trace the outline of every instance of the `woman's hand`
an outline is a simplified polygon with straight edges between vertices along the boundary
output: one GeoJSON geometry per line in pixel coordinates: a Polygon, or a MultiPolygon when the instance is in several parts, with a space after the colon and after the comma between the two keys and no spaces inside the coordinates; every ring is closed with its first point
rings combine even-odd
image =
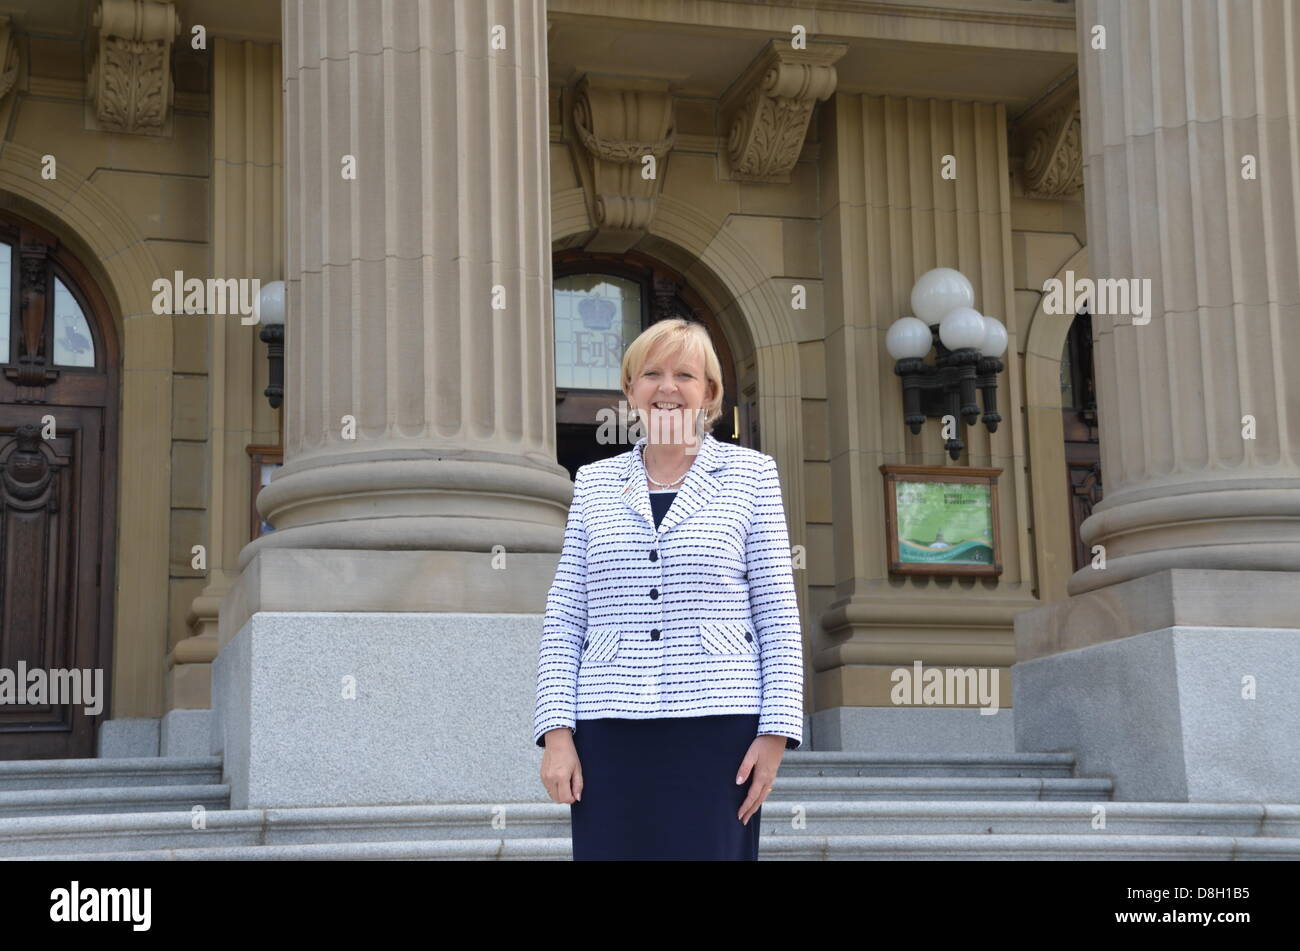
{"type": "Polygon", "coordinates": [[[774,734],[762,734],[757,736],[751,744],[741,765],[737,778],[737,784],[743,783],[753,770],[753,777],[747,797],[742,805],[738,818],[746,825],[751,817],[768,797],[786,747],[786,737],[774,734]]]}
{"type": "Polygon", "coordinates": [[[581,768],[571,730],[565,726],[546,733],[544,737],[545,749],[541,766],[541,778],[553,801],[562,804],[570,804],[581,799],[583,784],[581,768]]]}

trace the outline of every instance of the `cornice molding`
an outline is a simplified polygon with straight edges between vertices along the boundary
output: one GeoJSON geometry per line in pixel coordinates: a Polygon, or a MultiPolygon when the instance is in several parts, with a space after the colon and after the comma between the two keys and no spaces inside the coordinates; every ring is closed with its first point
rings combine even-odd
{"type": "MultiPolygon", "coordinates": [[[[891,17],[905,19],[951,21],[980,25],[1027,27],[1076,31],[1076,8],[1073,0],[1024,0],[1024,10],[1012,10],[1002,6],[979,7],[962,5],[957,2],[937,3],[898,2],[894,0],[816,0],[817,12],[849,14],[861,17],[891,17]]],[[[697,0],[694,4],[683,5],[677,9],[696,14],[692,16],[680,14],[667,22],[691,25],[726,25],[734,22],[730,16],[718,13],[714,9],[733,5],[748,8],[747,13],[758,7],[780,12],[805,12],[808,8],[795,0],[697,0]]],[[[631,0],[625,3],[608,0],[548,0],[548,14],[559,17],[592,15],[591,8],[599,3],[601,15],[614,19],[643,19],[641,7],[631,0]]],[[[866,38],[879,38],[877,34],[864,32],[852,36],[866,38]]]]}
{"type": "Polygon", "coordinates": [[[25,95],[29,97],[62,100],[73,100],[81,103],[85,98],[86,82],[82,79],[65,79],[34,75],[29,74],[26,85],[25,95]]]}

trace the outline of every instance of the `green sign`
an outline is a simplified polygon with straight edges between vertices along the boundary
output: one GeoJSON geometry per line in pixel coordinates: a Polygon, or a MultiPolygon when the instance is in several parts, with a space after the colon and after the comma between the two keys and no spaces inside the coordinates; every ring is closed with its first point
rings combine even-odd
{"type": "Polygon", "coordinates": [[[990,485],[979,483],[953,483],[910,481],[899,479],[895,491],[899,558],[902,563],[931,563],[989,565],[993,563],[990,485]]]}

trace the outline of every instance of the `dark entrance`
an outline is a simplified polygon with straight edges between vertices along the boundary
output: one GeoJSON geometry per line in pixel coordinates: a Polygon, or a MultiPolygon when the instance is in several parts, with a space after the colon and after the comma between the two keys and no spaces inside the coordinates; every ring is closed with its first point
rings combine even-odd
{"type": "Polygon", "coordinates": [[[1092,328],[1090,315],[1086,312],[1076,315],[1063,349],[1061,366],[1062,416],[1065,444],[1065,455],[1070,504],[1074,570],[1078,570],[1091,563],[1091,555],[1080,539],[1079,528],[1102,497],[1102,478],[1099,447],[1099,433],[1093,362],[1092,328]]]}
{"type": "Polygon", "coordinates": [[[639,253],[609,254],[570,250],[553,255],[553,276],[555,284],[557,457],[573,478],[581,465],[626,451],[627,445],[601,445],[596,439],[601,409],[615,414],[625,397],[619,387],[619,370],[625,349],[640,332],[658,320],[680,316],[706,325],[721,363],[724,387],[722,414],[712,431],[717,440],[748,445],[755,444],[757,427],[756,409],[752,396],[738,395],[734,357],[715,315],[679,273],[655,259],[639,253]]]}

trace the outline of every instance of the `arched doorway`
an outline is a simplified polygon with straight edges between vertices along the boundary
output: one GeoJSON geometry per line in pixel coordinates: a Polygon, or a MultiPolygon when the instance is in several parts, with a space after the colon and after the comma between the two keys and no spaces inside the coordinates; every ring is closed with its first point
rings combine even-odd
{"type": "Polygon", "coordinates": [[[618,384],[623,352],[641,331],[661,318],[680,316],[703,323],[709,331],[722,367],[724,394],[723,414],[712,430],[718,440],[752,446],[757,440],[757,413],[753,401],[738,394],[734,354],[718,320],[702,297],[675,269],[648,255],[636,251],[614,254],[566,250],[553,255],[556,393],[557,459],[574,477],[579,466],[626,450],[626,446],[597,443],[598,415],[603,409],[616,412],[624,396],[618,384]]]}
{"type": "Polygon", "coordinates": [[[1100,459],[1099,426],[1093,365],[1092,326],[1090,314],[1085,310],[1075,316],[1064,344],[1061,357],[1061,382],[1062,424],[1065,446],[1065,458],[1070,507],[1074,570],[1078,571],[1090,563],[1091,555],[1082,542],[1079,528],[1102,498],[1102,476],[1100,459]]]}
{"type": "Polygon", "coordinates": [[[0,704],[0,760],[94,756],[98,719],[108,716],[111,676],[115,537],[117,416],[120,352],[107,301],[85,267],[51,233],[5,211],[0,214],[0,691],[15,691],[0,704]]]}

